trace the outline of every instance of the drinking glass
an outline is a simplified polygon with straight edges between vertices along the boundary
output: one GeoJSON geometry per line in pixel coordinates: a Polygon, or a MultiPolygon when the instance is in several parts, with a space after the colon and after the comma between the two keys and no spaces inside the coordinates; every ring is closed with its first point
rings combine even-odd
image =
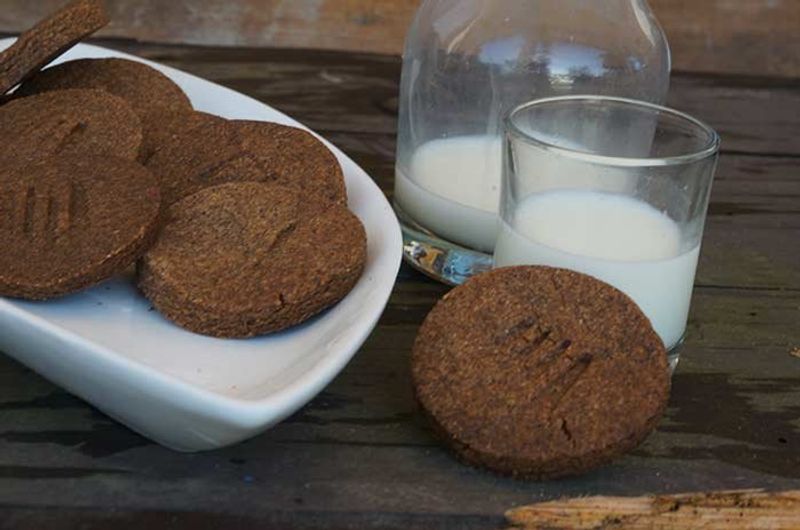
{"type": "Polygon", "coordinates": [[[404,259],[414,267],[445,283],[458,284],[492,266],[492,253],[498,231],[501,178],[502,121],[506,113],[523,102],[546,97],[588,94],[634,98],[663,104],[669,86],[670,54],[665,36],[646,0],[426,0],[421,3],[406,39],[399,103],[398,139],[394,203],[404,231],[404,259]]]}
{"type": "Polygon", "coordinates": [[[685,331],[700,248],[720,142],[718,134],[702,122],[683,113],[647,102],[599,96],[571,96],[537,100],[517,107],[505,119],[500,233],[493,258],[496,267],[524,264],[536,264],[565,268],[588,274],[617,287],[635,301],[650,320],[669,352],[671,368],[676,366],[685,331]]]}

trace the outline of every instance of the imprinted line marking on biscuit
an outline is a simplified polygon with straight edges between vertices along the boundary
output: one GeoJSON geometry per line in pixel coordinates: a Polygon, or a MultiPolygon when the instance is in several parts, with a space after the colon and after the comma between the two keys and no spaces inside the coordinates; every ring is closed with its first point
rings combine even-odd
{"type": "Polygon", "coordinates": [[[525,354],[537,358],[533,370],[553,362],[571,346],[571,340],[564,340],[557,344],[553,337],[553,328],[541,326],[539,317],[529,317],[509,329],[501,340],[503,344],[508,344],[508,351],[518,355],[525,354]],[[546,350],[549,345],[553,347],[546,350]]]}
{"type": "Polygon", "coordinates": [[[20,189],[18,197],[11,212],[12,230],[22,229],[22,233],[30,238],[37,239],[43,238],[50,239],[56,238],[69,231],[74,221],[84,215],[87,207],[86,198],[78,186],[73,182],[61,182],[42,194],[40,187],[29,185],[20,189]]]}
{"type": "Polygon", "coordinates": [[[77,199],[76,186],[75,182],[62,182],[56,185],[52,191],[50,197],[54,205],[52,212],[52,217],[48,226],[48,234],[52,237],[58,238],[70,229],[72,222],[75,217],[76,203],[77,199]]]}
{"type": "MultiPolygon", "coordinates": [[[[539,388],[534,397],[538,401],[550,398],[547,403],[550,413],[554,414],[589,367],[594,359],[593,355],[586,353],[574,358],[564,354],[569,347],[566,340],[558,346],[559,356],[545,373],[541,380],[539,388]]],[[[552,351],[548,354],[552,356],[552,351]]]]}
{"type": "MultiPolygon", "coordinates": [[[[219,184],[232,181],[244,181],[251,180],[260,181],[275,180],[272,176],[259,162],[258,157],[250,153],[238,154],[220,163],[214,165],[201,173],[197,177],[197,184],[210,185],[215,184],[219,184]]],[[[175,197],[176,200],[183,197],[190,188],[182,190],[180,197],[175,197]]]]}
{"type": "Polygon", "coordinates": [[[72,221],[75,216],[77,207],[76,202],[77,199],[76,186],[74,182],[70,182],[67,187],[65,193],[61,195],[61,208],[59,208],[58,215],[56,220],[55,233],[57,237],[62,235],[70,229],[72,221]]]}
{"type": "Polygon", "coordinates": [[[518,323],[510,327],[504,334],[499,337],[495,338],[495,343],[502,344],[510,351],[517,354],[536,354],[549,337],[553,330],[549,329],[544,329],[538,324],[539,320],[537,317],[527,317],[518,323]]]}
{"type": "Polygon", "coordinates": [[[30,220],[30,225],[29,234],[35,239],[40,239],[48,235],[48,228],[50,225],[50,218],[52,214],[51,209],[52,208],[51,201],[52,195],[49,190],[44,194],[41,193],[41,187],[33,187],[33,191],[32,212],[30,220]]]}
{"type": "Polygon", "coordinates": [[[48,197],[47,202],[47,206],[45,222],[45,231],[47,235],[55,235],[57,223],[59,205],[55,195],[51,193],[48,197]]]}
{"type": "Polygon", "coordinates": [[[72,143],[72,141],[77,139],[77,137],[82,136],[88,127],[88,123],[81,121],[75,122],[61,139],[58,146],[55,151],[56,153],[60,153],[72,143]]]}
{"type": "Polygon", "coordinates": [[[561,430],[563,434],[564,434],[568,441],[572,443],[574,440],[573,436],[568,426],[566,419],[562,418],[561,421],[561,430]]]}
{"type": "Polygon", "coordinates": [[[268,241],[266,247],[263,246],[258,248],[262,253],[271,251],[276,248],[294,232],[297,227],[297,220],[293,220],[278,231],[270,241],[268,241]]]}
{"type": "Polygon", "coordinates": [[[583,354],[573,361],[572,366],[562,375],[560,379],[567,382],[563,386],[554,403],[553,410],[557,410],[584,374],[588,369],[594,359],[591,354],[583,354]]]}
{"type": "Polygon", "coordinates": [[[212,165],[197,175],[198,180],[202,182],[209,182],[214,177],[226,170],[227,166],[243,156],[241,154],[237,154],[212,165]]]}
{"type": "MultiPolygon", "coordinates": [[[[538,370],[540,367],[545,366],[555,361],[568,350],[571,345],[571,340],[564,340],[557,344],[553,348],[541,355],[536,364],[534,365],[533,370],[538,370]]],[[[534,353],[538,353],[543,349],[546,344],[553,344],[553,340],[547,343],[543,340],[537,347],[534,353]]],[[[550,339],[551,330],[547,329],[546,332],[545,340],[550,339]]]]}
{"type": "Polygon", "coordinates": [[[69,185],[69,196],[68,207],[64,223],[60,225],[60,234],[66,232],[73,224],[77,224],[80,220],[88,215],[88,202],[84,188],[74,181],[69,185]]]}

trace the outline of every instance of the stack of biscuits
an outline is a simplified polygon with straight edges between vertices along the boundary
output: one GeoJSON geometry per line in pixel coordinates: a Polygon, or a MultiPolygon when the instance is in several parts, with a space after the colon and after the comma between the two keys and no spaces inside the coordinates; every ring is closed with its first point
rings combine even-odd
{"type": "Polygon", "coordinates": [[[0,109],[0,259],[0,296],[45,300],[74,293],[120,273],[135,264],[140,290],[164,316],[190,331],[222,338],[247,337],[278,331],[299,324],[341,300],[357,283],[366,262],[366,233],[359,219],[348,210],[343,172],[334,154],[309,132],[273,123],[229,120],[194,110],[184,91],[162,73],[142,63],[121,59],[81,59],[42,69],[58,55],[109,22],[101,0],[76,0],[27,32],[0,56],[0,94],[8,96],[0,109]]]}

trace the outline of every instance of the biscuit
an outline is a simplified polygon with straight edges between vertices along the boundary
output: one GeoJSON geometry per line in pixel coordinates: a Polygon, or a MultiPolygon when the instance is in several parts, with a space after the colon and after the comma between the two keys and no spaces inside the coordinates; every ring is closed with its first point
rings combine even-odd
{"type": "Polygon", "coordinates": [[[665,348],[649,321],[632,300],[614,288],[591,277],[567,270],[525,266],[500,269],[478,276],[450,292],[427,317],[418,334],[412,353],[412,376],[418,400],[440,438],[465,462],[516,477],[544,479],[585,473],[636,447],[656,426],[668,402],[670,381],[665,348]]]}
{"type": "Polygon", "coordinates": [[[224,122],[223,118],[213,115],[197,111],[170,111],[160,112],[158,120],[148,120],[143,123],[144,135],[140,158],[141,163],[146,163],[158,149],[173,143],[182,135],[190,133],[204,126],[224,122]]]}
{"type": "Polygon", "coordinates": [[[0,53],[0,94],[4,94],[20,83],[27,79],[64,52],[92,33],[105,26],[109,21],[103,0],[74,0],[63,8],[20,35],[14,44],[0,53]]]}
{"type": "Polygon", "coordinates": [[[142,139],[141,125],[138,117],[124,100],[103,91],[95,90],[64,90],[16,99],[0,106],[0,164],[33,162],[53,155],[108,156],[130,159],[135,159],[138,155],[142,139]]]}
{"type": "Polygon", "coordinates": [[[127,101],[141,118],[157,119],[157,113],[165,111],[191,111],[192,107],[188,98],[178,85],[159,71],[141,62],[118,58],[102,58],[98,59],[82,59],[65,62],[43,70],[20,86],[17,92],[21,97],[55,90],[74,89],[93,89],[104,90],[127,101]]]}
{"type": "Polygon", "coordinates": [[[165,225],[156,243],[139,262],[139,287],[156,309],[173,322],[196,333],[225,338],[243,338],[279,331],[303,322],[339,301],[351,290],[361,275],[366,261],[366,233],[359,219],[343,206],[310,200],[297,190],[277,185],[254,182],[234,182],[204,189],[172,205],[167,211],[165,225]]]}
{"type": "Polygon", "coordinates": [[[165,204],[171,204],[203,188],[227,182],[242,181],[271,182],[296,188],[315,200],[325,200],[339,204],[346,204],[346,191],[342,170],[335,156],[322,142],[306,131],[270,122],[230,121],[196,128],[182,135],[169,145],[159,149],[146,165],[160,178],[165,204]]]}
{"type": "Polygon", "coordinates": [[[17,166],[0,166],[0,247],[7,250],[0,253],[0,296],[42,300],[72,293],[115,275],[134,263],[156,236],[161,200],[156,180],[146,169],[133,161],[111,157],[61,156],[27,165],[17,166]]]}

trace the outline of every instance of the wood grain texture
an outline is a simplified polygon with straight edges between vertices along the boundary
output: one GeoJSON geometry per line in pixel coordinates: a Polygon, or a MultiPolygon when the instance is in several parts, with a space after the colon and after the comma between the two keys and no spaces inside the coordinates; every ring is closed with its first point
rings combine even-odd
{"type": "Polygon", "coordinates": [[[509,529],[600,530],[611,527],[620,530],[651,530],[655,529],[692,530],[699,528],[706,530],[796,530],[800,525],[800,491],[768,492],[757,490],[636,497],[592,497],[551,501],[509,511],[506,516],[510,525],[509,529]]]}
{"type": "MultiPolygon", "coordinates": [[[[100,35],[135,39],[146,42],[241,46],[278,46],[351,50],[399,54],[412,15],[419,4],[418,0],[175,0],[168,2],[161,0],[108,0],[114,22],[100,35]]],[[[793,0],[650,0],[651,5],[665,28],[673,50],[675,69],[680,71],[728,73],[746,73],[781,76],[800,76],[800,2],[793,0]]],[[[0,32],[18,32],[61,4],[65,0],[0,0],[0,32]]]]}
{"type": "MultiPolygon", "coordinates": [[[[643,446],[611,466],[583,477],[550,483],[528,483],[498,477],[460,465],[436,443],[413,401],[408,362],[416,330],[437,299],[448,290],[404,266],[394,293],[378,327],[346,370],[308,406],[264,435],[231,448],[204,454],[177,454],[145,440],[6,357],[0,356],[0,528],[209,528],[500,528],[506,509],[565,496],[596,495],[634,495],[745,488],[800,489],[800,360],[790,353],[800,346],[800,115],[800,83],[753,77],[680,75],[675,78],[671,104],[699,115],[722,132],[724,150],[714,191],[685,348],[665,420],[643,446]]],[[[114,46],[189,71],[268,102],[320,131],[366,168],[385,191],[392,190],[398,58],[378,55],[290,50],[203,48],[110,43],[114,46]]]]}

